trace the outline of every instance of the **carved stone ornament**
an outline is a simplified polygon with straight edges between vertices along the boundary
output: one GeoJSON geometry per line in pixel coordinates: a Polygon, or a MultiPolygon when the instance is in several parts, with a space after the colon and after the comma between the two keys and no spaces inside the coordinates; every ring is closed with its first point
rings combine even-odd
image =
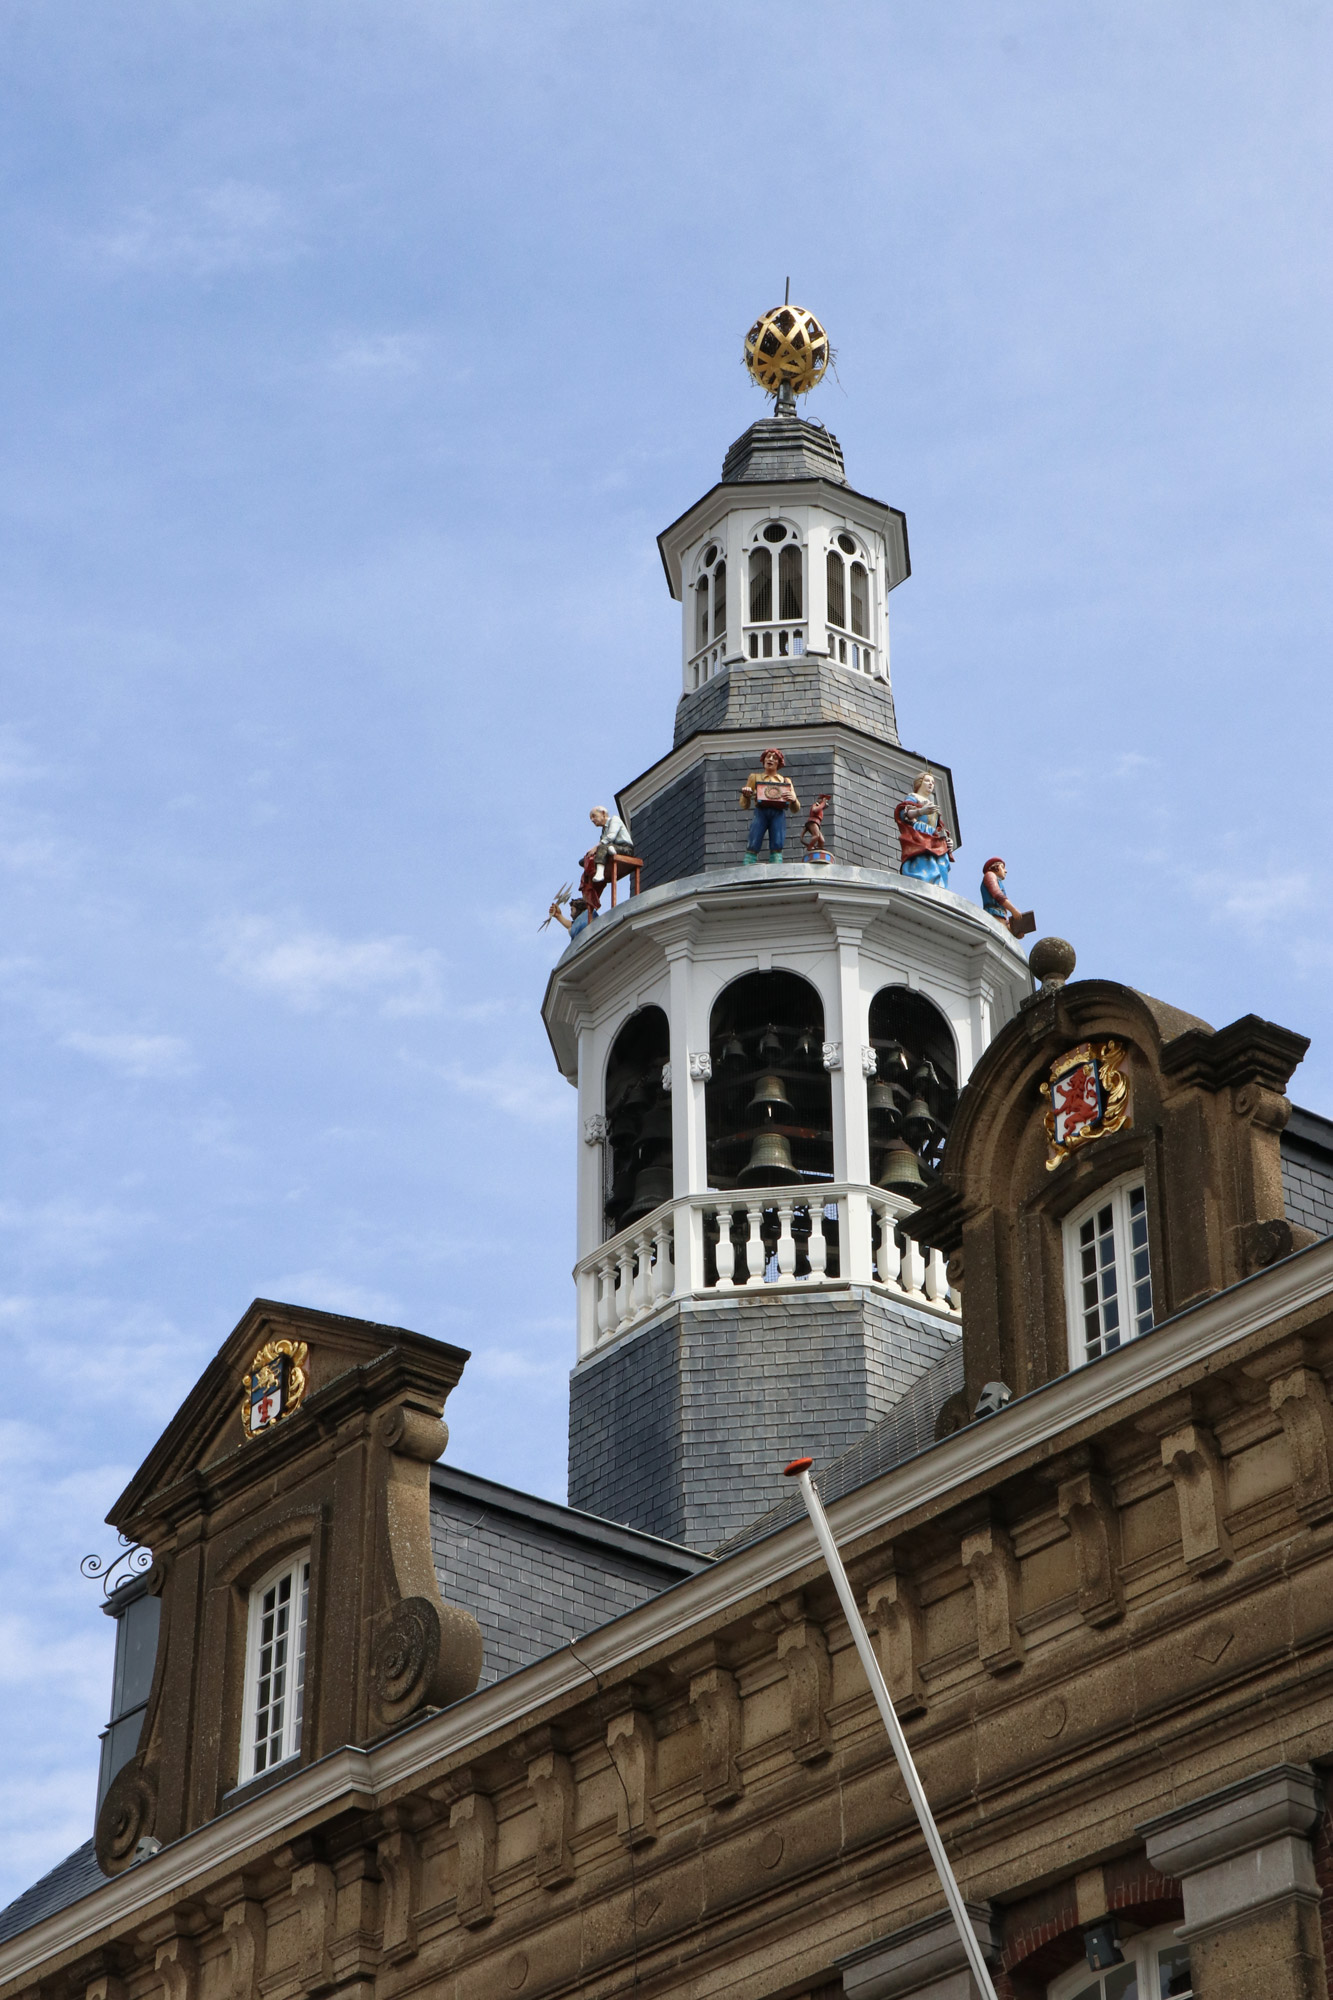
{"type": "Polygon", "coordinates": [[[297,1409],[303,1400],[307,1386],[306,1362],[308,1350],[305,1342],[281,1338],[269,1341],[258,1351],[242,1381],[241,1419],[246,1438],[257,1436],[297,1409]]]}
{"type": "Polygon", "coordinates": [[[842,1069],[842,1043],[835,1041],[824,1041],[822,1048],[822,1062],[826,1071],[832,1072],[842,1069]]]}
{"type": "Polygon", "coordinates": [[[868,1078],[876,1075],[877,1065],[877,1052],[871,1045],[863,1045],[861,1053],[861,1064],[863,1075],[868,1078]]]}
{"type": "Polygon", "coordinates": [[[712,1078],[712,1055],[706,1051],[696,1051],[689,1054],[689,1072],[692,1080],[706,1082],[712,1078]]]}
{"type": "Polygon", "coordinates": [[[585,1118],[583,1131],[585,1143],[592,1147],[604,1143],[608,1135],[609,1127],[607,1118],[602,1113],[594,1113],[585,1118]]]}
{"type": "Polygon", "coordinates": [[[117,1774],[109,1787],[97,1817],[95,1843],[99,1864],[106,1873],[118,1872],[133,1856],[140,1840],[152,1834],[157,1802],[153,1784],[142,1768],[138,1757],[133,1757],[117,1774]]]}
{"type": "Polygon", "coordinates": [[[1129,1086],[1120,1066],[1128,1053],[1123,1044],[1112,1040],[1082,1043],[1053,1062],[1048,1079],[1039,1086],[1049,1105],[1043,1118],[1048,1139],[1047,1170],[1052,1170],[1082,1145],[1115,1132],[1130,1123],[1129,1086]]]}
{"type": "Polygon", "coordinates": [[[440,1619],[435,1607],[422,1597],[409,1597],[399,1603],[378,1635],[371,1658],[371,1672],[375,1690],[381,1701],[394,1707],[412,1701],[427,1686],[435,1674],[441,1643],[440,1619]]]}
{"type": "Polygon", "coordinates": [[[670,1094],[672,1087],[672,1064],[668,1062],[663,1065],[661,1076],[661,1087],[664,1093],[670,1094]]]}

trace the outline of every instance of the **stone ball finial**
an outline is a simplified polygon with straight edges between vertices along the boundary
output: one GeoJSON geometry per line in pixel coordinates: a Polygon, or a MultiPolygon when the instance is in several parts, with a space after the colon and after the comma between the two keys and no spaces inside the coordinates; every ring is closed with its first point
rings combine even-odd
{"type": "Polygon", "coordinates": [[[1046,937],[1037,941],[1029,955],[1029,967],[1039,981],[1043,993],[1059,991],[1075,970],[1076,956],[1073,946],[1065,940],[1057,937],[1046,937]]]}
{"type": "Polygon", "coordinates": [[[802,307],[783,304],[759,316],[744,340],[744,358],[747,369],[758,385],[773,395],[785,390],[789,396],[805,394],[819,383],[826,371],[831,357],[827,334],[814,315],[802,307]]]}

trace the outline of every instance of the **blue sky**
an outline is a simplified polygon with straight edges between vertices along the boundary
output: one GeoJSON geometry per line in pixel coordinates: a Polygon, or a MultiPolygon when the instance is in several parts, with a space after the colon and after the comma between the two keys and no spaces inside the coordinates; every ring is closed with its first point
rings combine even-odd
{"type": "Polygon", "coordinates": [[[1077,946],[1083,971],[1123,979],[1221,1023],[1252,1009],[1313,1037],[1297,1100],[1333,1112],[1328,872],[1330,13],[1289,0],[769,4],[184,4],[10,0],[0,66],[3,456],[0,460],[0,1061],[3,1065],[0,1310],[10,1391],[3,1426],[0,1893],[15,1891],[88,1834],[111,1636],[77,1558],[111,1542],[102,1515],[189,1385],[257,1293],[403,1322],[474,1351],[449,1413],[457,1463],[560,1497],[572,1328],[574,1096],[555,1074],[536,1009],[559,940],[536,926],[586,838],[586,812],[665,750],[677,691],[677,626],[653,538],[716,479],[725,447],[764,407],[739,366],[741,335],[784,284],[827,320],[839,365],[809,409],[841,436],[853,484],[907,510],[915,575],[894,595],[894,680],[905,743],[954,767],[968,892],[987,852],[1004,851],[1019,900],[1077,946]]]}

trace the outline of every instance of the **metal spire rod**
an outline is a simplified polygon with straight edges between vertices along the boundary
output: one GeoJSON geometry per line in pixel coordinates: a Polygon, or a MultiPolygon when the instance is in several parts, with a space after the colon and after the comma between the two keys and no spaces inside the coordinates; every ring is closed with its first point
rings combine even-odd
{"type": "Polygon", "coordinates": [[[810,1476],[813,1459],[806,1457],[795,1460],[785,1468],[786,1476],[796,1477],[811,1521],[927,1845],[973,1975],[984,2000],[998,2000],[992,1980],[898,1718],[895,1711],[825,1513],[810,1476]]]}

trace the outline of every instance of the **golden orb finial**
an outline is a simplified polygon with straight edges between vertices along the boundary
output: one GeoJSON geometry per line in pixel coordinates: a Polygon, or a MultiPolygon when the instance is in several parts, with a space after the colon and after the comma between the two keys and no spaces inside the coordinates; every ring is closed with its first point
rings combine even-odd
{"type": "Polygon", "coordinates": [[[796,305],[782,304],[760,315],[745,338],[744,357],[746,368],[759,386],[778,398],[779,406],[790,406],[792,397],[808,393],[822,379],[830,361],[830,347],[824,328],[811,312],[796,305]]]}

